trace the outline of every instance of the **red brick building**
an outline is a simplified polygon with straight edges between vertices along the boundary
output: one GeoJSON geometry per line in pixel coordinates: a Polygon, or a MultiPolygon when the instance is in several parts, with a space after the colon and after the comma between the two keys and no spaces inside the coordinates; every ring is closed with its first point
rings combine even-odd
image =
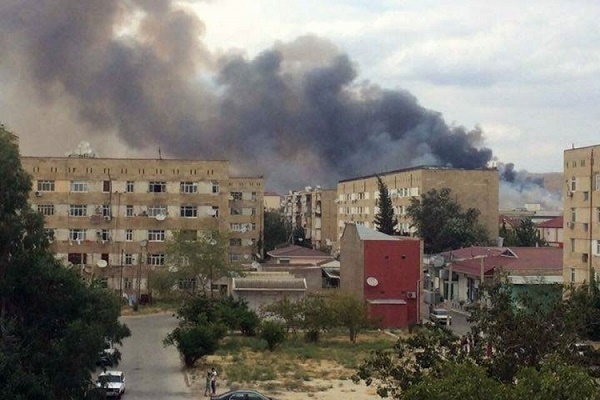
{"type": "Polygon", "coordinates": [[[370,316],[379,320],[381,328],[403,328],[418,322],[420,313],[419,307],[420,301],[422,247],[420,240],[413,238],[390,236],[353,223],[347,223],[341,239],[340,268],[340,286],[341,290],[353,292],[362,297],[368,304],[370,316]]]}

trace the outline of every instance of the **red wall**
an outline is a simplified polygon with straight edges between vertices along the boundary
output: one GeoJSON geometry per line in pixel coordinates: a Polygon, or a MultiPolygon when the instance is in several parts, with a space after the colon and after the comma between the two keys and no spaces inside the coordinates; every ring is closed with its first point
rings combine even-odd
{"type": "Polygon", "coordinates": [[[407,292],[413,292],[419,296],[420,263],[421,259],[420,244],[418,240],[369,240],[363,242],[364,248],[364,275],[363,279],[365,300],[404,300],[408,304],[377,304],[370,307],[373,313],[382,317],[384,326],[392,327],[407,326],[418,321],[418,298],[409,298],[407,292]],[[374,287],[367,285],[366,281],[367,277],[375,277],[379,283],[374,287]],[[399,325],[400,321],[405,325],[399,325]]]}

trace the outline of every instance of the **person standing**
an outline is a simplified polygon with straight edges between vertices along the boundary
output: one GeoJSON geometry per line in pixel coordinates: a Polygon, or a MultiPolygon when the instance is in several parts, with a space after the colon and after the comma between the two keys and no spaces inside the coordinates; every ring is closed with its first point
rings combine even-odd
{"type": "Polygon", "coordinates": [[[207,371],[205,379],[206,380],[205,385],[205,389],[204,396],[206,397],[210,395],[212,390],[212,371],[207,371]]]}
{"type": "Polygon", "coordinates": [[[216,389],[217,373],[216,369],[213,367],[211,371],[211,384],[212,394],[215,395],[216,393],[216,389]]]}

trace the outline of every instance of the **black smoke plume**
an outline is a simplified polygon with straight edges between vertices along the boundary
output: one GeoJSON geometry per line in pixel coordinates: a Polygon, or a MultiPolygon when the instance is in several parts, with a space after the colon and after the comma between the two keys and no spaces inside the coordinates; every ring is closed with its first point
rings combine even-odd
{"type": "Polygon", "coordinates": [[[252,59],[233,51],[218,56],[210,52],[201,40],[205,28],[199,16],[185,6],[170,0],[3,0],[0,7],[0,50],[11,57],[10,62],[0,64],[5,75],[18,70],[39,96],[50,104],[60,99],[88,132],[101,136],[114,131],[131,148],[160,147],[164,156],[206,159],[229,159],[244,174],[263,174],[272,188],[285,189],[317,183],[332,185],[339,179],[423,164],[468,168],[484,168],[492,156],[491,150],[484,148],[481,130],[447,125],[441,114],[422,107],[409,92],[398,90],[387,90],[366,82],[357,82],[357,67],[329,41],[307,35],[288,43],[278,43],[252,59]]]}

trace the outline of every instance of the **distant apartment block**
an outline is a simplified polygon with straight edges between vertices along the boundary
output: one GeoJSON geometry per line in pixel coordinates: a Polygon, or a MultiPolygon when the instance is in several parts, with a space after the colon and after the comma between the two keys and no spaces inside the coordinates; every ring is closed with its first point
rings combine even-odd
{"type": "MultiPolygon", "coordinates": [[[[415,232],[411,225],[412,221],[407,217],[406,212],[412,198],[417,198],[432,189],[450,188],[452,195],[464,209],[473,208],[480,210],[479,221],[486,229],[491,239],[498,237],[499,177],[496,169],[481,169],[471,170],[434,167],[415,167],[378,174],[388,188],[395,213],[398,219],[398,228],[401,233],[410,234],[415,232]]],[[[341,237],[346,223],[350,222],[370,228],[375,229],[374,220],[378,210],[376,203],[379,196],[376,174],[339,181],[337,188],[337,195],[338,219],[336,240],[341,237]]]]}
{"type": "Polygon", "coordinates": [[[294,228],[299,227],[304,229],[306,239],[310,239],[312,243],[313,248],[325,251],[331,249],[332,245],[337,239],[336,225],[337,217],[337,210],[335,202],[336,196],[336,189],[323,189],[318,186],[314,188],[308,187],[300,191],[293,191],[286,195],[284,201],[284,215],[294,228]]]}
{"type": "Polygon", "coordinates": [[[277,193],[273,192],[265,192],[264,195],[263,199],[263,203],[265,211],[277,211],[281,210],[282,196],[277,193]]]}
{"type": "Polygon", "coordinates": [[[598,271],[600,267],[600,145],[570,149],[564,151],[564,197],[563,262],[563,277],[565,283],[571,282],[576,284],[590,281],[592,274],[598,279],[598,271]]]}
{"type": "Polygon", "coordinates": [[[33,189],[30,196],[31,206],[45,216],[45,228],[54,232],[52,247],[57,256],[73,267],[79,268],[85,277],[97,276],[106,287],[128,294],[148,292],[148,271],[165,266],[166,244],[176,231],[183,231],[195,237],[202,231],[213,228],[227,234],[230,244],[228,254],[224,255],[232,262],[250,262],[261,249],[257,248],[263,231],[263,193],[264,183],[262,177],[233,177],[229,175],[229,162],[163,159],[117,159],[74,156],[76,157],[22,157],[23,168],[33,177],[33,189]]]}

